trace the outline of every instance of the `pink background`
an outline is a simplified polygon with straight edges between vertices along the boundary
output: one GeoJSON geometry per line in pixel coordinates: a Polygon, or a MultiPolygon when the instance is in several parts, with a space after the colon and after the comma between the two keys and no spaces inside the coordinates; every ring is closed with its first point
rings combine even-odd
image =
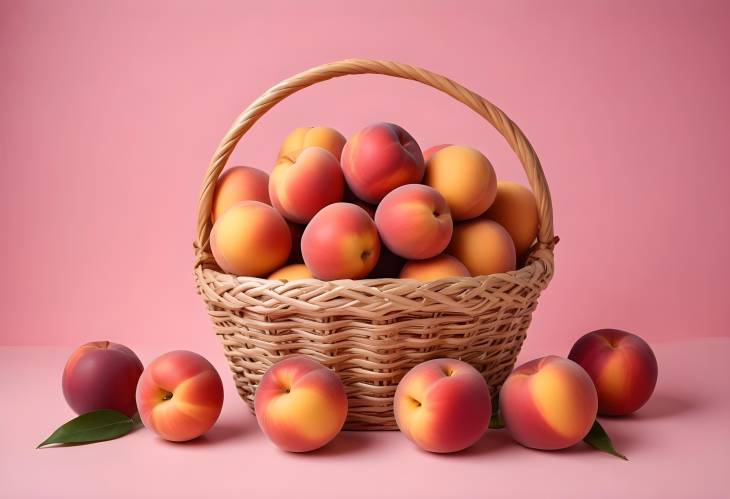
{"type": "MultiPolygon", "coordinates": [[[[610,325],[635,331],[652,342],[689,337],[730,335],[724,319],[730,274],[724,260],[730,240],[727,203],[729,174],[727,160],[730,72],[730,10],[728,2],[613,1],[419,2],[324,3],[310,0],[298,6],[269,6],[267,2],[193,2],[1,1],[0,8],[1,127],[0,132],[0,211],[4,214],[0,330],[2,345],[69,345],[106,338],[130,345],[151,344],[163,349],[215,347],[216,341],[192,281],[192,243],[199,186],[210,156],[235,116],[263,91],[285,77],[319,63],[350,57],[384,58],[420,65],[457,80],[501,106],[526,132],[541,157],[552,190],[558,246],[555,279],[541,301],[527,340],[536,352],[565,354],[578,334],[610,325]]],[[[524,179],[516,159],[498,134],[472,112],[431,89],[409,82],[370,76],[339,79],[300,92],[269,113],[241,142],[233,161],[270,169],[281,138],[294,126],[328,124],[349,135],[372,121],[393,120],[409,130],[423,147],[442,142],[470,143],[487,153],[502,178],[524,179]]]]}
{"type": "MultiPolygon", "coordinates": [[[[393,497],[726,497],[730,408],[729,380],[730,332],[725,323],[730,276],[725,260],[730,241],[728,214],[728,117],[730,113],[730,2],[677,1],[341,2],[269,6],[267,2],[0,1],[0,211],[4,214],[0,300],[0,415],[0,497],[199,497],[206,496],[287,497],[393,497]],[[551,353],[565,355],[579,334],[600,327],[626,327],[650,340],[661,371],[654,397],[634,417],[601,419],[628,463],[579,445],[560,452],[537,452],[515,444],[505,430],[492,430],[470,450],[443,457],[419,451],[397,432],[343,432],[331,444],[308,456],[285,454],[269,443],[238,395],[192,279],[192,244],[199,187],[210,156],[235,116],[269,86],[307,67],[347,57],[383,58],[416,64],[451,77],[500,105],[526,132],[541,157],[552,190],[558,246],[556,276],[541,300],[519,362],[551,353]],[[145,363],[166,350],[196,349],[214,363],[224,380],[226,398],[220,420],[207,435],[183,445],[167,443],[145,429],[109,443],[35,451],[34,446],[72,414],[60,391],[60,374],[68,354],[79,343],[103,338],[129,345],[145,363]]],[[[502,178],[525,180],[517,161],[502,139],[471,111],[428,88],[395,79],[365,76],[337,79],[300,92],[273,110],[244,138],[232,159],[269,170],[283,135],[296,126],[326,123],[349,135],[372,121],[393,120],[412,132],[423,147],[443,142],[469,143],[487,153],[502,178]]]]}

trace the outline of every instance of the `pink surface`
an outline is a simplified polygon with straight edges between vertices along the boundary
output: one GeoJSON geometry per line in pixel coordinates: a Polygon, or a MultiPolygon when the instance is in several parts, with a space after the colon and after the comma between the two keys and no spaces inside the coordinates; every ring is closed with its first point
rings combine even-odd
{"type": "MultiPolygon", "coordinates": [[[[115,441],[67,448],[33,449],[60,423],[73,416],[60,394],[60,374],[70,349],[42,347],[0,347],[0,398],[5,406],[0,417],[0,497],[243,497],[248,498],[287,497],[314,498],[346,498],[557,497],[691,497],[712,498],[727,497],[730,460],[730,392],[726,389],[730,378],[730,338],[714,338],[661,343],[655,347],[661,373],[654,397],[634,416],[622,419],[601,419],[619,449],[629,456],[629,463],[591,449],[582,443],[567,451],[545,452],[526,449],[513,442],[504,430],[490,430],[474,448],[457,455],[433,455],[418,450],[399,432],[345,432],[320,451],[305,455],[285,454],[268,442],[234,389],[226,367],[215,349],[201,351],[214,360],[225,381],[226,397],[220,422],[204,437],[186,444],[166,443],[144,428],[115,441]]],[[[145,363],[161,352],[149,349],[138,352],[145,363]]],[[[521,357],[524,361],[541,353],[528,347],[521,357]]]]}
{"type": "MultiPolygon", "coordinates": [[[[214,345],[215,340],[192,281],[192,246],[197,195],[207,162],[233,118],[265,89],[293,73],[320,63],[348,57],[384,58],[418,64],[451,77],[498,103],[525,130],[540,155],[552,189],[559,244],[556,277],[541,302],[528,340],[543,353],[566,351],[579,334],[602,326],[634,330],[649,340],[730,334],[722,314],[729,293],[730,271],[721,261],[730,243],[726,198],[730,175],[725,158],[730,78],[730,3],[721,1],[614,1],[418,2],[375,1],[349,4],[308,1],[298,6],[263,2],[101,2],[0,1],[0,109],[0,211],[5,214],[0,259],[5,262],[0,300],[0,344],[73,344],[107,338],[129,345],[154,344],[167,348],[214,345]]],[[[382,77],[353,77],[324,83],[293,96],[259,122],[236,150],[233,161],[270,169],[281,139],[296,125],[329,124],[349,135],[368,123],[387,119],[403,125],[424,147],[443,142],[469,143],[487,153],[502,178],[525,179],[504,141],[471,111],[426,87],[382,77]]]]}

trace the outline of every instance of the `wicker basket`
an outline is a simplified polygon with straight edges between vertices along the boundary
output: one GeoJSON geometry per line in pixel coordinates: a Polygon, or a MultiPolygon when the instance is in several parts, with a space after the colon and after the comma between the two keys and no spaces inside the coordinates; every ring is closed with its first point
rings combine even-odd
{"type": "Polygon", "coordinates": [[[396,429],[392,408],[393,396],[398,382],[411,367],[430,359],[442,357],[459,358],[481,371],[494,394],[511,370],[519,352],[541,291],[547,286],[554,270],[552,209],[549,190],[537,156],[523,133],[502,111],[478,95],[444,77],[416,67],[392,62],[355,59],[322,65],[286,79],[263,94],[240,115],[217,148],[204,179],[199,204],[194,278],[226,355],[241,397],[253,411],[254,392],[264,372],[276,361],[293,354],[304,354],[335,370],[344,384],[350,401],[346,429],[396,429]],[[469,278],[451,278],[427,283],[393,278],[380,279],[321,281],[313,279],[286,282],[224,274],[212,258],[209,245],[211,204],[215,183],[238,141],[260,117],[285,97],[310,85],[337,77],[356,74],[377,74],[413,80],[438,89],[476,111],[503,135],[522,163],[538,203],[540,219],[539,237],[524,267],[512,272],[469,278]]]}

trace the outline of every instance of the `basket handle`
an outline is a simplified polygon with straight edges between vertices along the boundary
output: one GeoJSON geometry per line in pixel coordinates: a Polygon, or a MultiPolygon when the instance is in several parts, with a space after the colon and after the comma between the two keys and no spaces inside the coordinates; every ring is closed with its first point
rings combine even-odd
{"type": "Polygon", "coordinates": [[[529,141],[515,123],[500,109],[482,97],[448,78],[421,68],[395,62],[364,59],[348,59],[315,67],[284,80],[268,90],[251,104],[235,121],[216,150],[204,178],[199,200],[197,226],[197,237],[195,243],[196,257],[195,266],[213,261],[209,248],[209,236],[211,228],[210,215],[215,184],[234,148],[243,135],[271,108],[286,97],[313,84],[338,77],[359,74],[377,74],[413,80],[432,87],[445,93],[472,109],[497,129],[517,155],[524,169],[537,200],[540,222],[538,245],[551,249],[554,244],[553,213],[549,188],[538,158],[529,141]]]}

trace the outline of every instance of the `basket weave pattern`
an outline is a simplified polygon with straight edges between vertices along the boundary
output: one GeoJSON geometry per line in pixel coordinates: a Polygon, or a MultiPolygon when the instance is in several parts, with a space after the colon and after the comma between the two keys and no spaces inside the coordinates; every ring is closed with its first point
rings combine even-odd
{"type": "Polygon", "coordinates": [[[235,122],[219,146],[204,179],[199,205],[194,278],[229,362],[239,393],[253,411],[254,392],[264,372],[276,361],[293,354],[306,355],[335,370],[345,386],[350,403],[345,429],[396,429],[391,403],[398,382],[409,369],[424,361],[441,357],[459,358],[480,370],[494,394],[512,369],[540,294],[549,282],[554,271],[552,210],[549,190],[537,156],[522,132],[503,112],[483,98],[447,78],[416,67],[387,61],[346,60],[313,68],[281,82],[259,97],[235,122]],[[315,83],[341,76],[366,73],[387,75],[417,81],[445,92],[479,113],[503,135],[522,163],[537,201],[540,218],[540,234],[525,266],[513,272],[468,278],[452,278],[426,283],[400,279],[380,279],[321,281],[314,279],[286,282],[224,274],[217,266],[209,250],[210,214],[215,183],[239,139],[263,114],[288,95],[315,83]]]}

